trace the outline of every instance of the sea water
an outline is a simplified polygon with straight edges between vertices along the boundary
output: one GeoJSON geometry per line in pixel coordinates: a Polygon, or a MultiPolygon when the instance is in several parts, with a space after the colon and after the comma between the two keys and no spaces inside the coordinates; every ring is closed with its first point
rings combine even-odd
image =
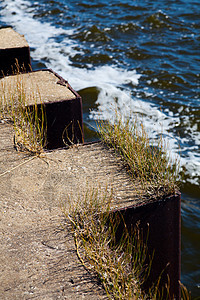
{"type": "Polygon", "coordinates": [[[193,297],[200,296],[200,99],[199,95],[200,87],[200,2],[196,0],[145,0],[141,1],[127,0],[98,0],[94,1],[56,0],[49,1],[45,0],[38,1],[28,0],[0,0],[0,26],[12,26],[15,30],[24,35],[30,46],[33,69],[51,68],[58,73],[76,89],[83,98],[83,111],[86,140],[96,140],[94,129],[96,118],[113,121],[116,109],[125,116],[142,121],[150,137],[155,140],[161,133],[165,139],[169,155],[179,160],[183,177],[181,181],[182,205],[181,209],[182,215],[182,281],[192,293],[193,297]]]}

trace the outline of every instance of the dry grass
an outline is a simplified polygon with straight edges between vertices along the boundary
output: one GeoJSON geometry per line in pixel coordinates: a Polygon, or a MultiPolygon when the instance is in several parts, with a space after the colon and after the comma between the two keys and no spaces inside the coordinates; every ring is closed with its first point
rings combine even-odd
{"type": "MultiPolygon", "coordinates": [[[[65,212],[66,217],[70,222],[75,242],[77,254],[81,262],[85,268],[97,276],[102,284],[106,292],[109,299],[155,299],[159,292],[158,290],[159,280],[149,291],[148,295],[142,291],[142,286],[149,274],[151,263],[147,266],[146,261],[148,253],[147,250],[146,241],[143,241],[142,236],[136,227],[132,235],[129,234],[122,216],[118,213],[114,214],[110,214],[110,205],[112,201],[112,193],[107,190],[103,192],[97,189],[90,189],[79,200],[76,204],[72,206],[69,212],[65,212]],[[120,240],[116,240],[116,231],[120,223],[124,223],[124,232],[120,240]]],[[[150,262],[153,260],[149,258],[150,262]]],[[[69,202],[74,203],[74,201],[69,202]]]]}
{"type": "Polygon", "coordinates": [[[146,196],[152,198],[161,198],[168,195],[174,194],[177,190],[178,167],[179,165],[178,161],[173,162],[166,154],[166,146],[161,136],[156,146],[149,142],[149,138],[142,124],[139,126],[136,121],[132,124],[130,120],[122,121],[122,117],[117,114],[115,123],[113,125],[108,122],[98,122],[97,125],[102,140],[110,147],[114,148],[117,153],[120,154],[128,168],[130,174],[133,179],[139,179],[146,191],[146,196]]]}
{"type": "MultiPolygon", "coordinates": [[[[70,199],[71,206],[69,211],[64,211],[65,215],[70,222],[70,227],[72,231],[78,257],[84,267],[98,278],[104,288],[109,299],[124,300],[174,300],[175,298],[171,296],[169,291],[170,283],[164,287],[160,286],[161,275],[147,293],[143,291],[142,287],[149,275],[153,258],[148,256],[147,240],[144,241],[141,234],[136,226],[132,234],[128,232],[126,225],[121,214],[117,213],[113,214],[110,208],[113,200],[112,192],[95,188],[89,188],[86,193],[75,202],[74,199],[70,199]],[[116,233],[120,224],[123,224],[124,231],[119,241],[116,233]],[[147,265],[146,261],[151,262],[147,265]]],[[[182,300],[191,300],[191,295],[184,286],[180,283],[182,300]]]]}
{"type": "MultiPolygon", "coordinates": [[[[13,125],[15,133],[15,138],[14,140],[16,149],[22,151],[27,151],[33,154],[40,155],[43,151],[44,146],[46,142],[46,119],[44,106],[40,98],[40,105],[37,104],[36,95],[33,90],[28,99],[27,97],[23,81],[21,78],[16,75],[16,79],[11,87],[7,85],[5,78],[1,80],[0,85],[0,119],[2,120],[11,122],[13,125]],[[28,103],[36,103],[33,105],[29,106],[28,103]]],[[[37,91],[37,95],[39,94],[37,91]]]]}
{"type": "MultiPolygon", "coordinates": [[[[102,194],[96,189],[92,189],[87,192],[71,209],[66,215],[70,221],[78,256],[83,265],[91,272],[97,275],[101,282],[107,294],[108,298],[115,299],[165,299],[172,300],[169,293],[169,285],[161,288],[160,284],[161,274],[156,283],[145,294],[142,289],[142,285],[148,277],[151,267],[152,258],[148,257],[147,241],[143,241],[141,233],[135,228],[133,234],[128,233],[123,217],[119,214],[111,214],[110,205],[112,201],[112,193],[106,192],[102,194]],[[120,240],[116,242],[116,234],[118,226],[123,223],[124,227],[124,232],[120,240]],[[146,261],[150,261],[149,265],[146,265],[146,261]]],[[[156,147],[149,143],[149,139],[142,125],[140,127],[135,123],[131,125],[129,120],[125,122],[118,116],[114,125],[107,123],[99,122],[98,127],[101,137],[106,144],[114,149],[123,159],[133,180],[137,179],[141,182],[146,191],[146,196],[152,198],[159,198],[176,193],[177,187],[178,167],[167,157],[162,137],[158,142],[156,147]]],[[[182,288],[183,300],[189,299],[189,294],[185,288],[182,288]]]]}
{"type": "MultiPolygon", "coordinates": [[[[181,300],[192,300],[191,294],[187,289],[182,283],[180,283],[181,291],[181,300]]],[[[196,300],[198,300],[197,298],[196,300]]]]}

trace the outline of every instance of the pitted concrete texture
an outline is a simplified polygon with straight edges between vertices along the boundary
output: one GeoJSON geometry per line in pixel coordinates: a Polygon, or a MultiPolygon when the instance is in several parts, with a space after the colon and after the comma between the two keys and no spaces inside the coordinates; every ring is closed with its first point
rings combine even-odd
{"type": "Polygon", "coordinates": [[[14,76],[7,76],[1,79],[0,80],[0,98],[9,99],[11,96],[14,100],[16,95],[18,95],[19,91],[26,100],[28,105],[33,105],[43,103],[57,102],[61,101],[70,100],[76,99],[76,95],[69,89],[67,84],[58,77],[52,72],[49,70],[43,70],[41,71],[37,71],[29,73],[13,75],[14,76]]]}
{"type": "Polygon", "coordinates": [[[18,33],[11,28],[10,27],[8,28],[1,28],[0,31],[0,49],[7,49],[16,48],[29,47],[29,46],[24,36],[18,33]]]}

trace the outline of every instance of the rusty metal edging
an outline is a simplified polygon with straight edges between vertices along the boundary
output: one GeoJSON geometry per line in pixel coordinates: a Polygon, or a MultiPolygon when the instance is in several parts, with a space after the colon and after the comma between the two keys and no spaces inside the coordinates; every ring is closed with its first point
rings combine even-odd
{"type": "MultiPolygon", "coordinates": [[[[180,209],[181,201],[181,197],[180,192],[176,194],[165,198],[164,199],[147,203],[135,205],[112,211],[112,213],[121,213],[129,232],[131,232],[137,223],[141,232],[142,232],[144,241],[145,241],[148,235],[147,245],[148,249],[148,255],[153,258],[150,274],[143,286],[144,290],[148,291],[148,290],[158,279],[161,274],[161,285],[164,286],[169,283],[170,286],[169,291],[171,299],[180,299],[180,290],[181,260],[181,207],[180,209]]],[[[117,238],[119,239],[123,232],[123,228],[124,224],[120,224],[117,233],[117,238]]],[[[164,300],[167,295],[165,289],[164,300]]],[[[149,261],[147,258],[147,264],[149,261]]]]}
{"type": "MultiPolygon", "coordinates": [[[[53,113],[56,112],[56,109],[59,110],[60,115],[60,120],[65,118],[66,121],[74,121],[74,134],[75,138],[74,143],[82,143],[84,140],[83,119],[82,100],[81,96],[74,90],[68,82],[68,81],[61,77],[61,76],[51,69],[43,69],[39,70],[35,70],[31,73],[41,71],[48,71],[55,75],[59,80],[57,83],[58,84],[66,86],[75,96],[77,98],[73,99],[69,99],[51,103],[52,102],[46,102],[45,104],[47,116],[47,119],[49,114],[49,122],[47,121],[48,123],[54,123],[53,119],[57,116],[53,113]],[[67,105],[68,107],[68,114],[66,114],[66,111],[62,108],[67,105]]],[[[48,134],[47,134],[50,140],[50,146],[46,146],[48,150],[63,147],[67,146],[62,143],[61,139],[56,141],[57,132],[51,132],[52,128],[47,128],[48,134]]]]}

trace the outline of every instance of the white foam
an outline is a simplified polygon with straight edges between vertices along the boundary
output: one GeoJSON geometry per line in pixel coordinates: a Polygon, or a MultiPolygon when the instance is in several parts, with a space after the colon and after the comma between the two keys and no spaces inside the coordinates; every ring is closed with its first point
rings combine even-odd
{"type": "Polygon", "coordinates": [[[167,152],[170,157],[175,161],[180,161],[180,167],[186,168],[185,176],[189,177],[187,181],[193,184],[199,185],[200,173],[200,154],[198,154],[200,139],[200,132],[196,131],[197,127],[191,124],[190,123],[189,116],[182,117],[183,126],[187,128],[185,133],[187,137],[181,139],[179,136],[176,136],[169,131],[180,124],[180,119],[179,115],[175,115],[168,110],[163,112],[159,110],[157,106],[137,99],[138,98],[133,99],[128,92],[122,91],[114,87],[109,89],[109,93],[104,90],[101,91],[98,99],[99,109],[97,112],[93,110],[91,117],[96,119],[101,118],[106,119],[111,121],[114,120],[114,113],[116,106],[120,113],[129,117],[131,115],[143,123],[151,140],[156,140],[159,135],[162,134],[164,138],[167,152]],[[117,97],[119,99],[117,104],[113,105],[113,99],[117,97]],[[193,140],[193,146],[187,146],[193,140]],[[186,152],[188,156],[184,156],[186,152]]]}
{"type": "MultiPolygon", "coordinates": [[[[97,102],[98,106],[98,111],[92,111],[90,117],[95,119],[99,117],[110,120],[114,120],[116,107],[119,109],[121,114],[131,117],[135,117],[136,113],[138,119],[142,121],[148,132],[150,137],[155,138],[162,132],[168,146],[168,151],[174,156],[179,156],[181,166],[185,166],[189,179],[192,183],[199,184],[200,172],[200,156],[198,153],[200,142],[200,134],[197,130],[197,126],[191,124],[188,116],[182,117],[181,121],[187,130],[184,140],[174,135],[171,130],[180,124],[180,120],[179,113],[175,114],[168,109],[163,112],[155,105],[149,102],[140,100],[138,93],[134,98],[131,94],[133,92],[129,89],[125,89],[124,84],[128,84],[137,85],[140,77],[134,70],[129,71],[112,66],[102,66],[94,69],[78,68],[72,66],[69,57],[81,52],[74,49],[77,43],[69,38],[76,29],[64,29],[60,27],[56,27],[48,23],[41,22],[37,19],[33,17],[32,7],[30,2],[25,0],[4,0],[4,5],[1,9],[2,20],[8,24],[12,25],[19,33],[24,34],[31,48],[36,49],[31,52],[32,58],[39,61],[47,59],[46,66],[57,72],[68,81],[77,90],[89,87],[96,86],[100,91],[97,102]],[[56,36],[63,36],[62,40],[57,42],[56,36]],[[193,149],[189,144],[192,140],[193,149]],[[185,157],[183,153],[188,153],[185,157]]],[[[177,110],[180,114],[183,110],[182,106],[177,110]]],[[[148,94],[148,87],[144,93],[148,94]]],[[[156,82],[158,79],[156,78],[152,81],[156,82]]],[[[147,94],[152,97],[155,95],[147,94]]]]}

